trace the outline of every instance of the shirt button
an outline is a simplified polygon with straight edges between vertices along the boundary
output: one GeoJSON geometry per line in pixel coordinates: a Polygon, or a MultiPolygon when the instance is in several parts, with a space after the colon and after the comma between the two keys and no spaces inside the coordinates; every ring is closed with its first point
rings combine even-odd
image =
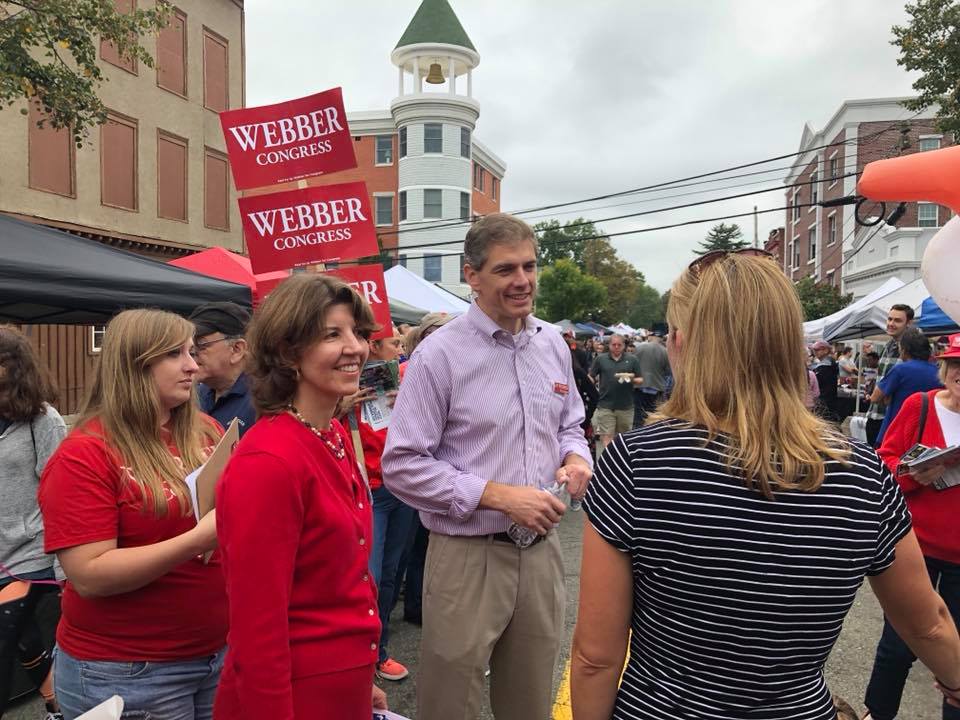
{"type": "Polygon", "coordinates": [[[362,546],[363,545],[365,545],[365,540],[362,536],[359,540],[359,544],[362,546]]]}
{"type": "Polygon", "coordinates": [[[369,578],[368,574],[364,574],[363,577],[363,582],[368,582],[369,578]]]}
{"type": "Polygon", "coordinates": [[[372,616],[375,614],[373,609],[369,609],[368,612],[369,615],[372,616]]]}
{"type": "Polygon", "coordinates": [[[375,643],[371,643],[371,650],[377,650],[377,644],[375,643]]]}
{"type": "Polygon", "coordinates": [[[364,506],[362,502],[357,504],[359,509],[363,509],[364,506]]]}

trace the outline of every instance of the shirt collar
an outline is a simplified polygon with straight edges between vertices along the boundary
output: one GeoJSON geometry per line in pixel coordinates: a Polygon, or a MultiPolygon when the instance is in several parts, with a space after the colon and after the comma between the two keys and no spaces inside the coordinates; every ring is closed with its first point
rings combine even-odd
{"type": "MultiPolygon", "coordinates": [[[[241,373],[230,389],[220,396],[219,400],[231,396],[243,396],[247,394],[247,381],[245,373],[241,373]]],[[[198,394],[203,398],[212,401],[215,396],[214,389],[203,383],[199,383],[197,389],[198,394]]]]}
{"type": "MultiPolygon", "coordinates": [[[[479,334],[495,343],[502,338],[512,338],[511,334],[502,328],[481,309],[475,301],[470,306],[466,314],[468,320],[472,326],[479,334]]],[[[542,330],[542,323],[532,315],[527,315],[520,333],[527,341],[542,330]]]]}

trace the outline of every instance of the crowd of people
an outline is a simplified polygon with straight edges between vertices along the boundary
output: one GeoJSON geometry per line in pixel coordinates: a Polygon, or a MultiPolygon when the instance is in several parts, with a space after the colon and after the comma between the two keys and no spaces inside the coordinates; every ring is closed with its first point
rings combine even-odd
{"type": "Polygon", "coordinates": [[[509,214],[491,214],[473,224],[464,239],[464,275],[475,299],[460,318],[431,313],[415,328],[379,328],[367,303],[345,283],[326,275],[298,273],[275,288],[253,315],[228,302],[202,305],[187,319],[160,310],[127,310],[110,321],[85,406],[69,432],[56,410],[56,391],[22,332],[0,328],[0,708],[8,696],[12,665],[19,660],[43,696],[50,717],[71,720],[115,694],[123,698],[130,717],[242,720],[368,719],[389,703],[379,681],[402,682],[417,661],[417,720],[479,717],[486,687],[497,720],[550,718],[567,598],[558,523],[583,500],[585,514],[578,614],[571,657],[572,710],[577,720],[692,718],[719,720],[834,720],[838,711],[822,670],[865,577],[884,609],[884,626],[865,700],[871,720],[896,717],[905,679],[917,657],[935,673],[948,719],[960,708],[958,490],[944,486],[945,465],[911,475],[899,460],[917,441],[934,448],[960,444],[960,333],[933,349],[900,305],[891,309],[883,352],[803,344],[800,306],[789,280],[761,251],[708,254],[691,263],[672,286],[665,333],[578,341],[534,317],[538,249],[532,228],[509,214]],[[186,476],[203,466],[234,419],[242,436],[217,484],[215,509],[198,518],[186,476]],[[864,444],[840,433],[838,401],[849,387],[865,389],[876,437],[864,444]],[[362,410],[380,392],[361,383],[370,364],[399,365],[399,390],[388,390],[389,425],[374,424],[362,410]],[[402,590],[405,620],[422,626],[419,658],[393,658],[389,649],[389,622],[402,590]],[[52,659],[37,628],[36,605],[59,588],[62,612],[52,659]]]}

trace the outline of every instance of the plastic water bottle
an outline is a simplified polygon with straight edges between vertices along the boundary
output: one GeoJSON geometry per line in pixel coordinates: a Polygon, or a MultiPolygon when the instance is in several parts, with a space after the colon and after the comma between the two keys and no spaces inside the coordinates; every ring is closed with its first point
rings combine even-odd
{"type": "MultiPolygon", "coordinates": [[[[507,531],[507,534],[520,549],[525,549],[531,546],[536,540],[539,535],[535,530],[513,523],[507,531]]],[[[555,482],[551,487],[542,490],[562,500],[563,496],[566,492],[565,486],[555,482]]]]}

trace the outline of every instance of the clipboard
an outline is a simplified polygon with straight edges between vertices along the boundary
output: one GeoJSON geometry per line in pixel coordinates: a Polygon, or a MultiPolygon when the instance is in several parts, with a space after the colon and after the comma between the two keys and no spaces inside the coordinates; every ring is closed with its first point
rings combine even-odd
{"type": "Polygon", "coordinates": [[[194,514],[197,522],[211,510],[215,508],[215,497],[216,485],[239,439],[239,420],[235,418],[230,424],[222,437],[205,463],[186,477],[185,481],[189,490],[194,514]]]}

